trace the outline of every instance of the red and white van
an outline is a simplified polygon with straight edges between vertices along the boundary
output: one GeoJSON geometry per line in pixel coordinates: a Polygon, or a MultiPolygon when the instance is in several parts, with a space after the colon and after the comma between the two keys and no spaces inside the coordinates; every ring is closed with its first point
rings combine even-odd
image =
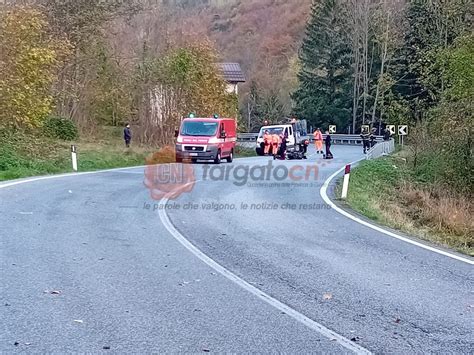
{"type": "Polygon", "coordinates": [[[213,160],[216,164],[220,163],[222,159],[226,159],[228,162],[232,162],[237,138],[237,132],[236,121],[231,118],[185,118],[182,122],[177,136],[176,151],[176,162],[181,162],[184,160],[195,162],[198,160],[213,160]]]}

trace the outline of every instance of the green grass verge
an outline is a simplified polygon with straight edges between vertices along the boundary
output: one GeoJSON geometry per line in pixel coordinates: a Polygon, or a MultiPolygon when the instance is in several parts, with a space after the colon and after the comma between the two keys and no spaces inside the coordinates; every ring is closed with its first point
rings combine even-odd
{"type": "MultiPolygon", "coordinates": [[[[72,167],[70,149],[71,144],[77,145],[78,171],[88,171],[145,165],[145,158],[156,150],[152,148],[147,148],[134,145],[129,149],[125,148],[121,136],[121,128],[113,127],[102,127],[100,132],[96,132],[96,138],[88,140],[83,139],[73,142],[66,142],[17,132],[15,133],[0,131],[0,181],[36,176],[72,172],[72,167]]],[[[254,149],[236,146],[235,157],[249,157],[257,155],[254,149]]]]}
{"type": "MultiPolygon", "coordinates": [[[[392,156],[368,161],[363,161],[351,171],[349,192],[347,199],[340,202],[361,214],[379,223],[443,246],[448,247],[469,255],[474,255],[474,247],[473,224],[468,212],[473,206],[467,197],[440,193],[431,183],[421,180],[418,172],[413,171],[407,163],[406,152],[401,152],[392,156]]],[[[337,197],[341,192],[341,179],[336,188],[337,197]]]]}
{"type": "Polygon", "coordinates": [[[139,147],[125,148],[120,137],[111,137],[95,141],[79,140],[71,143],[58,141],[52,139],[19,133],[14,134],[1,132],[0,137],[1,141],[0,148],[0,181],[34,176],[72,172],[70,145],[75,143],[78,154],[78,171],[86,171],[144,165],[146,156],[153,151],[139,147]]]}
{"type": "Polygon", "coordinates": [[[251,148],[243,147],[237,145],[235,148],[234,155],[235,153],[235,157],[239,158],[246,157],[251,157],[256,156],[256,152],[255,149],[251,148]]]}
{"type": "Polygon", "coordinates": [[[348,194],[347,203],[357,211],[370,218],[377,221],[386,221],[383,216],[379,207],[379,202],[393,198],[395,186],[402,178],[404,174],[393,162],[389,157],[377,160],[369,160],[363,161],[351,172],[350,179],[350,188],[348,194]]]}

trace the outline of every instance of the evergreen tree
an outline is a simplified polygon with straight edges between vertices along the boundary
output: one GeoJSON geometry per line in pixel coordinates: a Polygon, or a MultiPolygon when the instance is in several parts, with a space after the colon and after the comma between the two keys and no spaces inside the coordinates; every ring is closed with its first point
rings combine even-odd
{"type": "Polygon", "coordinates": [[[253,79],[250,85],[249,100],[248,106],[250,117],[250,132],[258,131],[262,125],[263,120],[262,113],[262,101],[259,88],[257,82],[253,79]]]}
{"type": "MultiPolygon", "coordinates": [[[[265,97],[262,107],[262,111],[263,121],[268,120],[269,123],[273,124],[282,122],[284,117],[284,106],[281,102],[277,93],[272,89],[265,97]]],[[[263,122],[260,123],[263,125],[263,122]]]]}
{"type": "Polygon", "coordinates": [[[404,99],[409,108],[413,120],[419,118],[417,113],[423,112],[432,103],[427,89],[424,85],[422,79],[422,71],[425,65],[426,54],[430,47],[430,42],[427,34],[433,31],[433,22],[429,11],[424,0],[414,0],[409,2],[406,15],[408,26],[404,40],[405,44],[399,51],[400,54],[395,63],[397,74],[397,83],[394,87],[395,92],[400,95],[400,99],[404,99]]]}
{"type": "Polygon", "coordinates": [[[340,0],[314,0],[312,7],[312,13],[306,29],[306,36],[303,43],[300,55],[301,67],[298,77],[300,85],[292,97],[295,102],[294,112],[298,118],[306,119],[315,126],[326,126],[330,124],[335,124],[342,128],[348,126],[351,116],[352,92],[351,88],[352,74],[350,52],[350,40],[344,18],[345,7],[340,0]]]}
{"type": "Polygon", "coordinates": [[[395,93],[399,95],[400,99],[408,104],[412,121],[418,121],[423,118],[423,113],[438,104],[445,86],[443,77],[436,65],[436,60],[438,53],[451,45],[458,36],[471,29],[469,13],[470,9],[466,0],[411,0],[408,5],[406,16],[408,26],[404,40],[404,45],[399,52],[399,57],[395,64],[397,69],[396,79],[397,83],[394,88],[395,93]]]}

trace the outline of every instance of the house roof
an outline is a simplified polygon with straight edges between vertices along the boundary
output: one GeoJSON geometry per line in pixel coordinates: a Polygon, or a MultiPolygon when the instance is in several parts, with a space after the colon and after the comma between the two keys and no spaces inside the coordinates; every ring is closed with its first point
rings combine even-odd
{"type": "Polygon", "coordinates": [[[246,81],[239,63],[218,63],[218,66],[225,80],[230,83],[235,83],[244,82],[246,81]]]}

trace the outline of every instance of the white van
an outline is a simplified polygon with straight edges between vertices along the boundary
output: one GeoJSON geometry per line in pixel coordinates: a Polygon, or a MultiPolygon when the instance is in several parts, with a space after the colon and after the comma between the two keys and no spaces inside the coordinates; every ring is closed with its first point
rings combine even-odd
{"type": "Polygon", "coordinates": [[[273,125],[271,126],[263,126],[260,130],[259,134],[257,138],[256,147],[256,153],[261,156],[265,155],[264,154],[264,141],[263,136],[266,130],[272,135],[275,134],[279,135],[283,133],[288,137],[287,147],[294,147],[295,143],[295,138],[293,133],[293,129],[292,125],[273,125]]]}
{"type": "Polygon", "coordinates": [[[264,156],[264,141],[263,137],[264,133],[268,130],[269,134],[275,134],[279,135],[283,132],[287,137],[287,152],[298,151],[302,151],[306,152],[307,147],[309,143],[309,139],[306,126],[306,120],[295,120],[288,124],[273,125],[267,126],[263,126],[260,130],[256,143],[256,151],[257,155],[264,156]]]}

